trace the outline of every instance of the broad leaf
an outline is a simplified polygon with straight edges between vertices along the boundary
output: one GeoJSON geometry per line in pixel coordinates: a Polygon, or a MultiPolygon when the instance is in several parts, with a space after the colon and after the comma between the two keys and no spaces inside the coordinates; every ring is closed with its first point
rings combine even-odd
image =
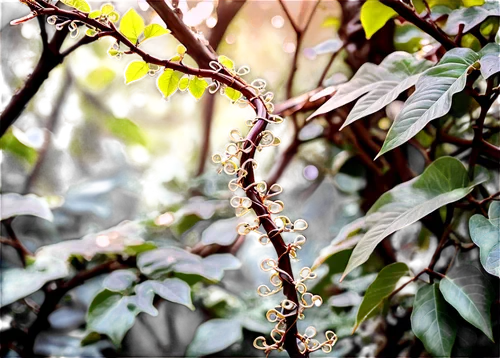
{"type": "Polygon", "coordinates": [[[125,84],[128,84],[141,79],[147,75],[149,71],[149,67],[147,63],[143,61],[133,61],[128,64],[128,65],[125,71],[125,84]]]}
{"type": "Polygon", "coordinates": [[[189,91],[193,96],[197,100],[201,98],[204,94],[205,90],[208,86],[208,82],[205,80],[196,76],[192,76],[194,77],[189,81],[189,86],[188,84],[189,91]]]}
{"type": "Polygon", "coordinates": [[[106,128],[115,136],[121,140],[126,144],[130,144],[132,145],[137,144],[146,147],[147,145],[146,135],[140,126],[139,126],[134,122],[129,119],[125,118],[109,118],[103,123],[106,128]]]}
{"type": "Polygon", "coordinates": [[[482,331],[493,341],[492,329],[490,315],[490,309],[494,296],[488,280],[479,269],[471,265],[464,265],[454,269],[441,280],[439,287],[442,294],[447,302],[455,308],[464,319],[482,331]]]}
{"type": "Polygon", "coordinates": [[[353,329],[353,333],[359,326],[363,322],[375,311],[382,306],[385,300],[396,288],[399,279],[408,274],[409,270],[406,264],[397,262],[383,268],[378,275],[374,282],[368,287],[357,313],[356,323],[353,329]]]}
{"type": "Polygon", "coordinates": [[[177,90],[179,85],[180,78],[184,75],[180,72],[169,69],[165,69],[163,73],[158,77],[157,84],[158,89],[162,93],[165,98],[167,98],[174,94],[177,90]]]}
{"type": "Polygon", "coordinates": [[[245,311],[239,316],[241,325],[247,329],[252,331],[265,333],[269,332],[272,328],[272,326],[266,318],[265,312],[263,312],[259,307],[250,311],[245,311]]]}
{"type": "Polygon", "coordinates": [[[236,270],[241,267],[241,263],[236,257],[231,254],[214,254],[207,257],[202,260],[202,263],[204,271],[199,274],[208,278],[212,278],[218,281],[222,279],[225,271],[230,270],[236,270]]]}
{"type": "Polygon", "coordinates": [[[139,38],[145,29],[144,19],[132,8],[124,14],[120,22],[120,26],[119,31],[126,37],[135,45],[138,41],[139,38]]]}
{"type": "Polygon", "coordinates": [[[364,31],[365,29],[366,38],[369,39],[379,30],[392,18],[398,14],[391,8],[383,4],[377,0],[367,0],[362,6],[360,14],[360,18],[364,31]]]}
{"type": "Polygon", "coordinates": [[[488,219],[481,215],[477,214],[472,216],[469,221],[469,228],[471,239],[480,248],[480,261],[486,271],[491,274],[500,277],[500,270],[496,264],[498,259],[500,244],[500,203],[494,201],[490,206],[488,214],[489,214],[489,219],[488,219]]]}
{"type": "Polygon", "coordinates": [[[164,299],[176,303],[181,304],[187,307],[192,310],[195,310],[191,300],[191,289],[189,285],[184,281],[177,278],[168,278],[162,281],[147,281],[141,284],[143,290],[147,291],[151,290],[164,299]]]}
{"type": "Polygon", "coordinates": [[[463,33],[467,33],[472,29],[483,22],[489,17],[500,17],[500,7],[497,0],[489,0],[481,6],[476,6],[454,10],[449,14],[444,30],[448,35],[457,35],[459,30],[460,25],[464,25],[463,33]]]}
{"type": "Polygon", "coordinates": [[[0,216],[0,221],[16,216],[27,215],[35,216],[49,221],[53,221],[53,215],[47,203],[44,199],[33,194],[26,195],[22,195],[15,193],[9,193],[5,194],[0,194],[0,201],[1,205],[0,216]]]}
{"type": "Polygon", "coordinates": [[[415,298],[411,320],[412,329],[415,334],[423,343],[427,351],[435,357],[449,357],[457,334],[457,328],[453,317],[453,313],[439,291],[438,284],[424,286],[418,290],[415,298]]]}
{"type": "Polygon", "coordinates": [[[152,291],[148,296],[144,295],[141,297],[137,295],[131,296],[124,296],[120,293],[110,291],[105,289],[97,294],[94,298],[87,313],[87,331],[107,335],[115,345],[119,346],[125,335],[135,322],[135,317],[141,312],[146,312],[152,315],[158,314],[152,303],[155,294],[152,291]]]}
{"type": "Polygon", "coordinates": [[[366,222],[364,216],[344,226],[330,244],[321,250],[318,256],[311,267],[313,271],[326,261],[333,255],[337,253],[345,250],[350,249],[357,243],[362,236],[362,230],[365,229],[366,222]]]}
{"type": "Polygon", "coordinates": [[[38,156],[37,150],[23,141],[19,140],[20,133],[24,133],[14,126],[11,126],[8,130],[0,139],[0,150],[8,152],[19,159],[26,162],[31,165],[34,165],[37,160],[38,156]]]}
{"type": "Polygon", "coordinates": [[[349,114],[341,129],[357,120],[376,112],[392,102],[404,91],[413,86],[417,81],[420,75],[418,74],[431,66],[431,62],[424,60],[417,60],[414,58],[403,59],[398,63],[401,70],[397,72],[399,79],[394,81],[388,80],[381,81],[375,84],[374,88],[366,95],[360,98],[349,114]]]}
{"type": "Polygon", "coordinates": [[[57,259],[43,257],[36,259],[34,263],[24,269],[19,268],[7,269],[3,270],[0,276],[0,307],[6,306],[39,290],[48,282],[65,277],[69,274],[68,268],[65,262],[57,259]]]}
{"type": "Polygon", "coordinates": [[[490,54],[485,56],[480,60],[481,68],[481,73],[483,77],[483,78],[487,79],[494,74],[500,72],[500,54],[490,54]]]}
{"type": "Polygon", "coordinates": [[[149,251],[139,255],[137,265],[140,269],[142,273],[150,277],[159,277],[170,272],[176,272],[182,274],[201,276],[211,281],[221,281],[225,270],[233,270],[239,268],[241,264],[237,258],[230,254],[217,254],[204,258],[175,247],[166,248],[149,251]]]}
{"type": "Polygon", "coordinates": [[[114,292],[121,292],[126,290],[134,284],[137,280],[137,274],[130,270],[118,270],[111,273],[104,279],[103,284],[104,288],[114,292]]]}
{"type": "MultiPolygon", "coordinates": [[[[337,91],[330,99],[313,113],[308,119],[337,109],[367,93],[372,91],[376,91],[378,87],[390,89],[383,94],[386,94],[393,89],[393,93],[399,91],[396,96],[403,91],[413,85],[417,78],[408,81],[410,83],[402,84],[400,88],[396,88],[403,81],[407,79],[413,75],[422,71],[429,66],[429,62],[415,59],[412,55],[404,52],[394,52],[385,58],[380,65],[365,62],[349,82],[338,86],[337,91]]],[[[350,119],[349,124],[359,118],[360,113],[366,111],[365,113],[373,109],[372,113],[390,103],[389,99],[394,94],[388,94],[387,98],[381,100],[375,104],[376,96],[367,95],[368,99],[368,106],[373,105],[372,109],[358,107],[353,115],[358,117],[354,119],[350,119]]]]}
{"type": "Polygon", "coordinates": [[[169,34],[170,32],[171,31],[158,24],[150,24],[145,27],[144,32],[144,40],[160,36],[165,34],[169,34]]]}
{"type": "Polygon", "coordinates": [[[241,324],[237,320],[229,319],[213,319],[201,324],[198,328],[192,341],[188,347],[186,354],[188,356],[204,356],[219,352],[227,348],[233,344],[240,341],[243,337],[241,324]]]}
{"type": "Polygon", "coordinates": [[[232,244],[236,239],[238,235],[236,231],[236,226],[238,223],[238,218],[234,218],[226,219],[216,221],[207,228],[203,232],[201,240],[204,245],[218,244],[223,246],[227,246],[232,244]]]}
{"type": "Polygon", "coordinates": [[[448,113],[451,108],[453,95],[457,94],[464,89],[470,69],[480,58],[479,54],[469,49],[463,48],[457,48],[451,50],[444,55],[439,64],[423,73],[416,84],[416,90],[405,103],[403,108],[396,118],[388,133],[382,148],[377,158],[383,154],[403,144],[414,136],[421,130],[431,121],[441,117],[448,113]]]}
{"type": "Polygon", "coordinates": [[[488,177],[480,172],[473,183],[469,181],[466,169],[459,160],[449,157],[441,157],[434,162],[419,176],[395,187],[381,196],[367,213],[367,223],[371,227],[354,249],[344,273],[343,278],[355,268],[364,263],[369,257],[377,245],[386,237],[393,233],[410,225],[443,206],[461,199],[471,192],[475,186],[485,181],[488,177]]]}

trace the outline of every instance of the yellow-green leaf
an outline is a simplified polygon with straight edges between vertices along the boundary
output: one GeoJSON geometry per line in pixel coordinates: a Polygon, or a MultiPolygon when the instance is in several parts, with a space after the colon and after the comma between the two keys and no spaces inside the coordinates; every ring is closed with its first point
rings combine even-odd
{"type": "Polygon", "coordinates": [[[88,13],[91,11],[91,8],[87,1],[83,0],[61,0],[61,2],[68,6],[76,9],[83,12],[88,13]]]}
{"type": "Polygon", "coordinates": [[[92,28],[87,28],[85,32],[85,35],[91,37],[92,37],[96,36],[98,32],[92,28]]]}
{"type": "Polygon", "coordinates": [[[365,32],[367,40],[369,39],[379,30],[386,24],[388,20],[397,15],[395,11],[389,7],[381,3],[377,0],[367,0],[363,5],[361,9],[360,15],[361,23],[365,32]]]}
{"type": "Polygon", "coordinates": [[[181,56],[182,56],[187,52],[187,48],[184,45],[180,44],[179,44],[176,49],[178,54],[181,56]]]}
{"type": "Polygon", "coordinates": [[[218,62],[222,64],[225,67],[231,70],[235,69],[234,68],[234,62],[229,58],[226,56],[222,55],[218,57],[218,62]]]}
{"type": "Polygon", "coordinates": [[[135,10],[131,8],[125,14],[122,19],[120,23],[120,32],[126,37],[134,44],[136,44],[140,36],[143,32],[145,28],[144,20],[135,10]]]}
{"type": "Polygon", "coordinates": [[[151,25],[147,25],[144,31],[145,40],[151,38],[171,33],[169,32],[171,31],[158,24],[149,24],[151,25]]]}
{"type": "Polygon", "coordinates": [[[146,76],[149,70],[149,67],[147,63],[143,61],[132,61],[127,67],[125,71],[125,84],[128,84],[135,81],[139,80],[145,76],[146,76]]]}
{"type": "Polygon", "coordinates": [[[182,78],[181,79],[178,86],[179,90],[184,91],[188,88],[190,80],[188,76],[186,76],[182,78]]]}
{"type": "Polygon", "coordinates": [[[114,6],[111,4],[108,3],[101,6],[101,10],[102,14],[107,15],[111,13],[114,10],[114,6]]]}
{"type": "Polygon", "coordinates": [[[233,101],[237,101],[242,95],[241,92],[229,87],[226,87],[224,91],[225,94],[229,99],[233,101]]]}
{"type": "Polygon", "coordinates": [[[108,16],[109,21],[113,22],[117,22],[119,20],[120,16],[117,11],[113,11],[109,13],[108,16]]]}
{"type": "Polygon", "coordinates": [[[88,16],[90,19],[94,19],[99,17],[100,15],[101,17],[101,11],[99,10],[95,10],[91,12],[90,12],[88,16]]]}
{"type": "Polygon", "coordinates": [[[177,91],[180,79],[184,75],[180,72],[169,69],[165,69],[163,73],[158,77],[157,84],[158,89],[162,93],[165,98],[167,98],[173,94],[177,91]]]}
{"type": "Polygon", "coordinates": [[[463,4],[465,7],[480,6],[484,4],[485,2],[485,0],[462,0],[463,4]]]}
{"type": "Polygon", "coordinates": [[[201,78],[195,76],[190,80],[189,85],[189,91],[196,99],[200,99],[208,86],[208,82],[205,80],[201,78]]]}

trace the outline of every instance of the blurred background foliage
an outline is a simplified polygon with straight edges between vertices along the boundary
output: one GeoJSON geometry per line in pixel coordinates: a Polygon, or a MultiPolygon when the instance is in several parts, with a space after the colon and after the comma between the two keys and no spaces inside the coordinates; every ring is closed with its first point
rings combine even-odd
{"type": "MultiPolygon", "coordinates": [[[[218,255],[226,255],[201,275],[178,268],[174,276],[189,284],[194,312],[186,300],[183,305],[155,298],[156,318],[140,312],[122,342],[90,335],[85,319],[95,295],[104,288],[122,285],[128,274],[121,271],[100,275],[69,291],[48,318],[50,323],[36,338],[34,353],[50,356],[182,356],[187,355],[258,356],[251,344],[256,336],[270,331],[264,314],[277,298],[260,298],[255,289],[269,278],[259,267],[261,260],[274,255],[272,248],[259,245],[254,235],[238,238],[226,177],[218,175],[214,166],[207,164],[202,175],[198,175],[203,141],[203,117],[207,98],[197,101],[185,92],[163,101],[152,77],[124,86],[123,72],[130,59],[115,60],[106,54],[113,41],[107,38],[80,48],[55,69],[12,128],[1,140],[2,193],[33,193],[45,199],[53,215],[53,222],[34,216],[18,216],[12,222],[13,230],[31,253],[43,247],[49,260],[47,268],[24,275],[18,272],[13,286],[2,286],[4,300],[7,292],[34,291],[27,297],[1,309],[0,330],[29,328],[45,295],[40,289],[50,274],[56,279],[65,276],[67,268],[57,266],[55,257],[70,254],[71,270],[97,265],[118,254],[133,257],[148,242],[157,247],[197,248],[218,246],[218,255]]],[[[397,341],[415,342],[404,307],[411,307],[417,284],[408,285],[393,309],[385,306],[385,314],[369,319],[351,336],[362,295],[387,262],[383,255],[373,255],[367,263],[338,283],[360,230],[340,230],[349,223],[364,228],[359,219],[365,214],[369,177],[360,161],[325,139],[317,139],[301,146],[278,182],[285,188],[282,197],[287,217],[306,219],[308,243],[301,251],[295,269],[321,262],[317,270],[320,278],[310,290],[323,296],[324,306],[311,311],[299,325],[303,329],[312,323],[320,331],[332,328],[340,338],[334,349],[334,356],[372,356],[382,352],[391,355],[397,341]],[[330,243],[352,238],[352,244],[331,253],[328,248],[330,243]]],[[[296,47],[294,33],[277,1],[247,1],[230,23],[217,50],[239,65],[250,65],[250,78],[264,78],[275,95],[275,104],[286,99],[285,86],[296,47]]],[[[25,15],[27,9],[18,1],[1,2],[1,92],[5,104],[34,68],[42,49],[37,21],[9,27],[9,21],[25,15]]],[[[338,1],[323,1],[313,18],[298,57],[298,69],[293,91],[297,94],[315,89],[325,66],[339,47],[339,31],[342,21],[342,7],[338,1]]],[[[429,261],[439,240],[417,223],[390,238],[397,259],[417,272],[429,261]]],[[[224,148],[230,128],[246,129],[245,121],[253,116],[250,108],[240,108],[217,94],[208,154],[224,148]]],[[[412,24],[389,25],[395,36],[382,38],[380,52],[369,60],[380,63],[384,46],[413,53],[421,50],[431,39],[412,24]]],[[[203,34],[209,34],[217,19],[217,10],[211,2],[186,2],[194,12],[187,20],[203,34]]],[[[332,63],[324,85],[342,83],[354,74],[343,49],[332,63]]],[[[144,50],[162,58],[171,57],[179,43],[171,36],[162,36],[145,42],[144,50]]],[[[258,155],[260,179],[266,179],[279,157],[279,149],[268,150],[258,155]]],[[[113,1],[116,10],[122,14],[132,6],[149,22],[161,22],[152,10],[142,11],[143,1],[113,1]]],[[[110,338],[126,324],[121,319],[129,313],[116,309],[101,323],[110,338]]],[[[22,264],[12,248],[2,244],[1,269],[19,268],[22,264]]],[[[322,119],[305,126],[299,134],[302,139],[314,138],[326,129],[322,119]]],[[[468,336],[487,352],[492,346],[481,332],[469,327],[468,336]]],[[[292,141],[292,126],[288,124],[275,128],[285,147],[292,141]]],[[[293,15],[312,9],[312,2],[286,2],[293,15]]],[[[368,53],[360,50],[354,60],[366,62],[368,53]]],[[[8,349],[1,353],[16,357],[16,352],[8,349]]],[[[464,37],[472,49],[477,45],[464,37]]],[[[423,166],[415,159],[414,168],[423,166]]],[[[387,129],[382,119],[379,128],[387,129]]],[[[93,8],[102,4],[93,0],[93,8]]],[[[453,250],[442,255],[449,258],[453,250]]]]}

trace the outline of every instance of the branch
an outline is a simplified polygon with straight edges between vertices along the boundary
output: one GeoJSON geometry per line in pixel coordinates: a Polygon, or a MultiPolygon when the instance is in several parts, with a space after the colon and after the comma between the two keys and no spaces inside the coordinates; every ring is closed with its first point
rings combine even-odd
{"type": "Polygon", "coordinates": [[[433,23],[431,23],[419,17],[417,13],[403,2],[399,0],[380,0],[380,2],[387,6],[391,8],[407,21],[410,22],[432,37],[440,43],[447,50],[449,50],[456,47],[456,44],[438,27],[433,23]]]}
{"type": "MultiPolygon", "coordinates": [[[[34,97],[53,69],[63,62],[64,58],[81,46],[96,41],[99,37],[93,38],[86,36],[81,40],[61,53],[62,45],[67,36],[68,32],[67,28],[55,32],[49,43],[47,40],[47,34],[45,28],[45,17],[41,11],[37,17],[40,25],[43,48],[40,58],[35,68],[21,89],[15,93],[5,108],[0,117],[0,137],[2,137],[8,129],[17,119],[23,111],[30,100],[34,97]]],[[[61,10],[55,6],[50,5],[54,11],[61,10]]]]}
{"type": "Polygon", "coordinates": [[[0,242],[4,244],[8,245],[14,248],[18,254],[21,261],[24,267],[26,267],[26,258],[29,256],[33,256],[33,253],[25,247],[21,241],[18,238],[13,229],[11,225],[13,218],[7,219],[2,221],[2,222],[10,239],[4,238],[0,238],[0,242]]]}
{"type": "Polygon", "coordinates": [[[186,26],[175,12],[169,6],[164,0],[147,0],[148,3],[156,12],[165,23],[172,34],[178,41],[185,45],[188,50],[188,54],[197,62],[200,67],[207,68],[210,62],[216,60],[218,56],[194,36],[194,33],[186,26]]]}
{"type": "Polygon", "coordinates": [[[290,13],[283,0],[278,0],[278,1],[291,25],[296,34],[300,33],[301,31],[301,30],[296,23],[290,13]]]}

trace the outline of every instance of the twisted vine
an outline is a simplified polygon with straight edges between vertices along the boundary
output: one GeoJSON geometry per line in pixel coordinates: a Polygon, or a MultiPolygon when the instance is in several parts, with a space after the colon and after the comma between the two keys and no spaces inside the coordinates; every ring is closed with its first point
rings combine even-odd
{"type": "MultiPolygon", "coordinates": [[[[271,243],[277,254],[277,259],[266,258],[261,264],[263,271],[272,271],[270,282],[273,288],[263,285],[258,288],[259,295],[268,296],[282,291],[285,297],[278,306],[269,310],[266,315],[267,320],[275,324],[270,334],[273,343],[268,344],[264,336],[254,340],[254,346],[268,355],[271,351],[286,349],[290,357],[308,357],[310,352],[321,349],[326,353],[330,352],[337,339],[335,333],[329,330],[325,334],[325,340],[321,343],[315,339],[317,333],[315,327],[308,327],[303,334],[298,332],[297,321],[304,318],[305,309],[321,305],[322,298],[307,291],[306,281],[317,277],[308,266],[299,271],[299,278],[295,280],[290,261],[297,257],[297,252],[306,241],[305,235],[298,235],[293,242],[286,243],[281,233],[292,233],[305,230],[308,224],[301,218],[292,222],[287,216],[279,215],[284,208],[283,201],[270,199],[282,193],[282,187],[275,183],[269,187],[264,181],[257,182],[255,178],[256,161],[255,154],[267,147],[279,145],[280,140],[267,129],[268,124],[279,124],[284,120],[280,117],[272,114],[274,107],[272,103],[273,94],[265,91],[266,83],[262,80],[256,80],[249,84],[241,76],[248,74],[250,69],[243,67],[236,72],[217,61],[209,61],[209,69],[186,66],[182,62],[182,58],[163,60],[146,53],[119,31],[114,24],[120,15],[113,11],[106,15],[93,16],[78,10],[64,10],[44,0],[20,0],[31,8],[31,14],[10,23],[15,25],[43,15],[48,17],[47,22],[58,30],[68,29],[73,38],[77,36],[80,24],[87,27],[86,36],[97,39],[106,36],[114,38],[118,45],[113,46],[114,54],[120,57],[124,54],[137,54],[149,65],[152,76],[161,69],[170,69],[201,78],[208,78],[212,80],[208,88],[212,94],[220,90],[222,94],[229,88],[240,92],[242,96],[234,101],[244,105],[251,105],[256,115],[254,119],[247,121],[250,130],[244,138],[236,129],[230,132],[231,143],[226,146],[225,154],[214,154],[213,161],[221,165],[221,171],[235,177],[229,183],[229,189],[234,192],[243,190],[245,197],[236,195],[229,202],[235,208],[237,216],[242,216],[254,210],[255,216],[252,223],[240,223],[237,228],[238,234],[245,235],[256,231],[259,235],[258,241],[264,245],[271,243]],[[128,51],[120,52],[120,43],[128,47],[128,51]],[[261,225],[266,233],[258,232],[261,225]]],[[[163,10],[170,16],[176,15],[167,5],[163,10]]]]}

